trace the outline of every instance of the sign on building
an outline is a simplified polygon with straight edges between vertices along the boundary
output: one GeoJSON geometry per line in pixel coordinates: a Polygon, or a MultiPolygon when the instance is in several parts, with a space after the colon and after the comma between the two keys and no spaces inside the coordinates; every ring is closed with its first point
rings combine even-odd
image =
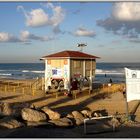
{"type": "Polygon", "coordinates": [[[127,102],[134,100],[140,100],[140,70],[133,70],[126,68],[125,69],[126,84],[126,85],[127,102]]]}
{"type": "Polygon", "coordinates": [[[62,69],[60,68],[52,68],[52,76],[56,78],[61,78],[63,74],[62,71],[62,69]]]}

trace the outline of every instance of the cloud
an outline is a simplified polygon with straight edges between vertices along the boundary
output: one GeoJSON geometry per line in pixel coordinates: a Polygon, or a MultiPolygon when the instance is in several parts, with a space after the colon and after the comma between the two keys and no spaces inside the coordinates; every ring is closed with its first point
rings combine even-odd
{"type": "Polygon", "coordinates": [[[54,7],[52,8],[53,14],[54,15],[50,18],[50,22],[53,26],[57,26],[64,20],[65,14],[64,10],[59,6],[54,7]]]}
{"type": "Polygon", "coordinates": [[[123,37],[130,38],[138,38],[140,33],[140,3],[136,2],[117,2],[119,3],[114,3],[112,7],[112,11],[109,17],[105,19],[101,19],[96,21],[97,25],[102,27],[107,31],[109,31],[115,34],[125,36],[123,37]]]}
{"type": "Polygon", "coordinates": [[[65,13],[64,9],[61,9],[63,8],[59,6],[55,6],[51,3],[47,3],[47,8],[50,8],[52,12],[52,15],[49,15],[47,11],[46,13],[42,8],[34,9],[29,12],[26,11],[23,6],[18,6],[17,8],[18,10],[22,10],[23,13],[25,17],[26,21],[26,25],[32,27],[50,26],[54,27],[59,26],[62,21],[63,21],[65,17],[65,13]]]}
{"type": "Polygon", "coordinates": [[[43,36],[38,36],[34,34],[29,33],[29,31],[22,31],[20,35],[21,40],[24,41],[34,40],[45,41],[49,41],[55,39],[53,37],[43,36]]]}
{"type": "Polygon", "coordinates": [[[94,37],[96,35],[94,31],[92,30],[87,30],[86,28],[80,27],[73,33],[75,36],[79,36],[90,37],[94,37]]]}
{"type": "Polygon", "coordinates": [[[37,27],[44,26],[48,24],[49,24],[48,14],[45,13],[43,9],[39,8],[39,9],[32,10],[28,15],[27,13],[26,22],[27,27],[28,26],[37,27]]]}
{"type": "Polygon", "coordinates": [[[22,11],[24,14],[26,21],[27,22],[25,22],[27,26],[35,27],[46,26],[48,23],[49,25],[49,18],[47,13],[44,13],[46,12],[42,9],[41,8],[32,10],[29,12],[26,11],[23,6],[17,6],[17,10],[22,10],[22,11]]]}
{"type": "Polygon", "coordinates": [[[64,34],[68,32],[66,31],[62,31],[59,26],[55,26],[53,29],[53,32],[56,34],[60,34],[58,33],[64,34]]]}
{"type": "Polygon", "coordinates": [[[134,43],[140,43],[140,39],[138,38],[136,39],[130,39],[129,42],[134,43]]]}
{"type": "Polygon", "coordinates": [[[6,32],[0,32],[0,42],[21,42],[20,39],[19,39],[13,35],[6,32]]]}
{"type": "Polygon", "coordinates": [[[28,15],[23,6],[19,5],[18,7],[17,5],[17,10],[20,11],[21,10],[26,18],[28,18],[28,15]]]}
{"type": "Polygon", "coordinates": [[[29,31],[22,31],[20,36],[21,40],[27,42],[25,41],[34,40],[45,41],[49,41],[54,39],[54,37],[42,36],[38,36],[34,34],[29,33],[29,31]]]}
{"type": "Polygon", "coordinates": [[[21,32],[19,37],[17,37],[9,33],[5,32],[0,32],[0,42],[11,42],[12,43],[21,42],[25,44],[30,44],[32,40],[41,41],[49,41],[54,39],[54,37],[42,36],[38,36],[34,34],[29,33],[29,31],[23,31],[21,32]]]}
{"type": "Polygon", "coordinates": [[[115,3],[113,6],[112,16],[116,19],[118,20],[125,21],[139,21],[140,19],[140,3],[138,2],[122,2],[120,3],[115,3]]]}
{"type": "Polygon", "coordinates": [[[20,36],[21,40],[24,41],[28,40],[30,35],[29,31],[21,31],[20,36]]]}

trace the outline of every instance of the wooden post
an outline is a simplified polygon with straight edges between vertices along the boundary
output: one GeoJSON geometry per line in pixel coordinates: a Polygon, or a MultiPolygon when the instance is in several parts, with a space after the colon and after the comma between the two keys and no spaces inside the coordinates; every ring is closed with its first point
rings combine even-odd
{"type": "Polygon", "coordinates": [[[83,62],[83,77],[87,76],[86,75],[86,68],[85,59],[83,62]]]}
{"type": "Polygon", "coordinates": [[[35,90],[33,88],[32,90],[32,94],[34,97],[35,93],[35,90]]]}
{"type": "Polygon", "coordinates": [[[43,88],[44,82],[44,78],[42,76],[42,90],[44,90],[44,86],[43,88]]]}
{"type": "Polygon", "coordinates": [[[77,97],[77,92],[75,92],[75,100],[77,97]]]}
{"type": "Polygon", "coordinates": [[[7,86],[5,84],[5,93],[7,90],[7,86]]]}
{"type": "Polygon", "coordinates": [[[13,92],[15,93],[16,89],[15,90],[15,85],[13,88],[13,92]]]}
{"type": "Polygon", "coordinates": [[[22,92],[24,95],[24,88],[22,88],[22,92]]]}
{"type": "Polygon", "coordinates": [[[93,88],[93,84],[92,86],[93,82],[92,84],[93,79],[92,81],[93,75],[93,71],[92,73],[93,70],[92,59],[91,60],[90,73],[90,78],[89,89],[90,91],[88,92],[91,92],[93,88]]]}
{"type": "Polygon", "coordinates": [[[30,85],[30,90],[32,87],[31,86],[31,82],[30,85]]]}
{"type": "Polygon", "coordinates": [[[115,93],[115,89],[116,89],[114,84],[113,87],[113,93],[115,93]]]}
{"type": "Polygon", "coordinates": [[[56,92],[56,98],[58,98],[58,92],[56,92]]]}
{"type": "Polygon", "coordinates": [[[69,66],[68,71],[68,78],[67,76],[68,80],[68,84],[67,82],[68,86],[68,91],[70,94],[71,90],[71,62],[70,58],[66,60],[68,60],[68,68],[69,66]]]}
{"type": "Polygon", "coordinates": [[[35,83],[35,89],[37,89],[37,83],[35,83]]]}
{"type": "Polygon", "coordinates": [[[109,93],[109,86],[107,86],[107,93],[109,93]]]}
{"type": "Polygon", "coordinates": [[[76,91],[74,90],[73,89],[72,94],[74,97],[75,100],[77,96],[76,94],[76,91]]]}
{"type": "Polygon", "coordinates": [[[7,90],[9,87],[9,81],[8,83],[7,90]]]}
{"type": "Polygon", "coordinates": [[[89,96],[91,94],[91,90],[89,88],[89,96]]]}
{"type": "Polygon", "coordinates": [[[1,84],[1,86],[1,92],[3,89],[1,84]]]}

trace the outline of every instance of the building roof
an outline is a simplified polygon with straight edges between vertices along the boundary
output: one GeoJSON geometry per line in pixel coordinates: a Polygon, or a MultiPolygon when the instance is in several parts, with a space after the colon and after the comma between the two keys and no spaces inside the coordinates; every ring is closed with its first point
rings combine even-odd
{"type": "Polygon", "coordinates": [[[84,59],[92,59],[101,58],[90,54],[89,54],[78,51],[74,51],[66,50],[64,51],[52,54],[45,56],[44,56],[40,59],[54,58],[69,58],[84,59]]]}

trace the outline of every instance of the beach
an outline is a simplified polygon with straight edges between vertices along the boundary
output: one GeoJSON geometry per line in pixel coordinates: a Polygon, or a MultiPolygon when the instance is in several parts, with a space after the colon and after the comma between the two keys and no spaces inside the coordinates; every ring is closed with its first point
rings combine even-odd
{"type": "MultiPolygon", "coordinates": [[[[52,138],[97,138],[105,138],[110,137],[114,138],[125,137],[139,137],[139,131],[138,133],[140,118],[139,111],[140,113],[139,105],[139,101],[132,101],[128,103],[129,108],[129,112],[133,121],[132,122],[126,121],[126,99],[124,94],[123,96],[123,90],[125,86],[123,68],[125,64],[112,64],[108,63],[104,64],[97,64],[96,75],[93,84],[93,90],[90,94],[88,89],[84,88],[80,94],[79,91],[73,91],[72,97],[66,96],[63,91],[52,90],[47,94],[44,90],[44,77],[43,79],[44,71],[44,65],[40,63],[41,64],[1,64],[0,67],[1,71],[0,80],[0,103],[8,103],[11,109],[15,106],[28,105],[38,110],[46,106],[55,111],[61,114],[62,117],[65,117],[73,111],[89,110],[92,112],[96,112],[104,116],[111,116],[109,115],[117,116],[121,120],[120,125],[114,133],[111,126],[108,131],[108,129],[104,128],[102,122],[99,126],[97,122],[96,127],[95,124],[87,126],[90,134],[84,134],[84,125],[75,126],[68,128],[37,125],[37,126],[26,126],[13,129],[1,128],[0,126],[0,137],[17,138],[41,138],[45,137],[52,138]],[[110,87],[108,84],[110,79],[112,79],[112,83],[110,87]],[[96,133],[93,131],[97,131],[96,133]]],[[[133,64],[132,67],[138,66],[138,64],[133,64]]],[[[129,63],[128,66],[132,66],[129,63]]]]}
{"type": "MultiPolygon", "coordinates": [[[[83,93],[77,94],[76,98],[72,97],[65,96],[62,92],[57,93],[57,97],[55,92],[47,94],[42,90],[36,90],[33,95],[32,91],[28,92],[20,90],[15,92],[14,91],[7,88],[7,90],[1,90],[0,93],[0,101],[4,103],[16,104],[17,103],[28,103],[36,108],[40,108],[46,106],[58,112],[63,116],[73,111],[79,111],[84,109],[88,109],[94,111],[99,112],[103,115],[107,116],[111,115],[118,114],[118,116],[125,117],[126,115],[126,100],[122,92],[122,87],[125,85],[122,83],[118,84],[112,84],[112,87],[108,87],[107,85],[101,86],[97,88],[96,89],[97,85],[96,84],[93,91],[90,95],[87,89],[82,92],[83,93]]],[[[138,106],[139,106],[139,102],[137,101],[131,101],[133,102],[129,102],[129,112],[133,116],[134,122],[129,123],[125,125],[123,124],[120,126],[116,132],[108,131],[110,132],[102,132],[98,134],[96,133],[84,134],[84,126],[82,125],[76,127],[68,128],[64,128],[58,127],[54,128],[42,126],[34,127],[27,127],[12,129],[6,129],[0,128],[0,137],[16,137],[23,138],[27,137],[31,138],[38,137],[47,137],[54,138],[52,137],[58,138],[62,137],[66,138],[70,138],[93,137],[93,138],[98,137],[104,138],[105,137],[140,137],[139,134],[139,128],[140,126],[138,122],[140,121],[140,116],[139,114],[140,110],[138,106]],[[33,132],[38,132],[36,133],[33,132]]],[[[9,80],[7,79],[8,82],[13,83],[20,83],[19,86],[27,85],[27,83],[34,82],[34,80],[13,80],[9,80]]],[[[95,129],[94,124],[92,127],[92,124],[90,130],[94,130],[95,129]]],[[[10,83],[9,86],[10,88],[10,83]]]]}

